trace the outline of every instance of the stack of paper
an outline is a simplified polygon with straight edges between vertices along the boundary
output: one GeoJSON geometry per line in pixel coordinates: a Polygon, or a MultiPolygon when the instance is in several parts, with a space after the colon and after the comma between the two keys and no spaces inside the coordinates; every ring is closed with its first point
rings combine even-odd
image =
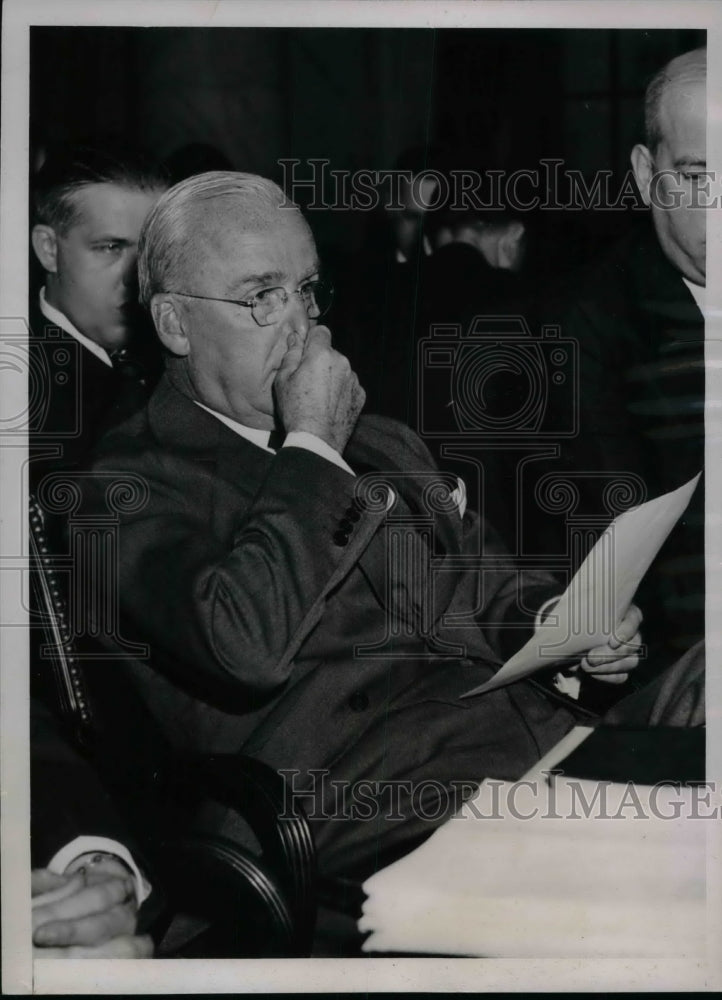
{"type": "Polygon", "coordinates": [[[709,821],[692,817],[695,788],[614,784],[558,777],[517,783],[484,781],[475,799],[414,852],[370,878],[363,887],[368,896],[358,928],[371,934],[362,947],[369,952],[400,952],[498,957],[687,957],[703,955],[705,939],[705,835],[709,821]]]}

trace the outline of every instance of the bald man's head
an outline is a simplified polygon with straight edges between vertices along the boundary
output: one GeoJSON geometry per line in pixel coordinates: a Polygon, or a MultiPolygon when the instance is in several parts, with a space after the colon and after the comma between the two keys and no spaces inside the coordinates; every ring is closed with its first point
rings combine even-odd
{"type": "Polygon", "coordinates": [[[652,80],[647,90],[645,108],[646,143],[636,145],[632,151],[631,160],[636,180],[645,203],[650,207],[654,225],[661,248],[674,267],[688,280],[698,285],[704,285],[706,278],[706,230],[704,190],[707,181],[706,162],[706,49],[701,48],[679,56],[666,65],[652,80]]]}
{"type": "Polygon", "coordinates": [[[656,74],[648,86],[645,95],[645,143],[651,152],[655,153],[664,133],[665,121],[670,115],[669,103],[674,104],[679,95],[693,91],[701,86],[706,88],[707,49],[703,47],[678,56],[672,60],[656,74]]]}

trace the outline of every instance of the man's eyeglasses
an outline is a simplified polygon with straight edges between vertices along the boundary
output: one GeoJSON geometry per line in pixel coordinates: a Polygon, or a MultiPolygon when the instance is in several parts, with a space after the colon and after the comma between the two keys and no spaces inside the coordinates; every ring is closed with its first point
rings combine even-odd
{"type": "Polygon", "coordinates": [[[309,318],[316,319],[324,315],[330,307],[334,291],[332,284],[319,279],[306,282],[293,292],[289,293],[282,286],[264,289],[248,300],[238,300],[207,296],[177,291],[169,291],[169,293],[191,298],[212,301],[225,302],[249,308],[256,323],[260,326],[271,325],[279,320],[287,306],[290,295],[294,294],[300,297],[309,318]]]}

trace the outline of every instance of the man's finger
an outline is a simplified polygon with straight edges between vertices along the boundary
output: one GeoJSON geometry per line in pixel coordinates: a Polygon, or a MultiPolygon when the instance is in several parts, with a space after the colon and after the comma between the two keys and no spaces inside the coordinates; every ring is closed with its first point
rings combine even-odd
{"type": "Polygon", "coordinates": [[[40,946],[59,947],[96,945],[123,935],[132,935],[136,925],[136,909],[128,904],[120,904],[105,911],[74,919],[57,920],[46,923],[36,929],[33,935],[33,943],[40,946]]]}
{"type": "Polygon", "coordinates": [[[71,876],[62,876],[63,882],[51,891],[40,894],[32,899],[33,918],[35,918],[35,912],[56,904],[60,905],[69,897],[83,891],[85,884],[82,873],[77,873],[71,876]]]}
{"type": "Polygon", "coordinates": [[[45,906],[39,906],[32,909],[32,918],[33,930],[46,923],[57,920],[69,920],[99,913],[127,900],[134,895],[133,883],[131,879],[111,877],[102,882],[86,886],[74,894],[45,906]]]}
{"type": "Polygon", "coordinates": [[[617,662],[626,657],[634,656],[638,656],[642,641],[640,633],[636,633],[629,642],[622,643],[614,649],[607,645],[595,647],[586,654],[585,661],[592,667],[600,666],[604,664],[617,662]]]}
{"type": "Polygon", "coordinates": [[[594,662],[589,662],[589,657],[585,657],[582,661],[581,665],[583,670],[588,673],[595,674],[608,674],[624,672],[635,669],[639,661],[639,657],[637,653],[631,653],[625,656],[620,657],[601,659],[594,662]]]}
{"type": "Polygon", "coordinates": [[[287,345],[287,349],[282,358],[277,375],[282,377],[292,374],[300,365],[303,355],[303,344],[300,337],[295,333],[291,333],[288,338],[287,345]]]}
{"type": "Polygon", "coordinates": [[[643,618],[641,610],[635,605],[630,606],[625,616],[615,629],[614,634],[609,644],[612,649],[630,640],[639,629],[643,618]]]}
{"type": "Polygon", "coordinates": [[[34,899],[66,887],[70,881],[68,877],[51,872],[47,869],[36,869],[31,872],[31,894],[34,899]]]}
{"type": "Polygon", "coordinates": [[[125,935],[96,946],[81,946],[42,948],[33,947],[33,959],[39,959],[117,958],[122,959],[152,958],[154,948],[152,939],[148,936],[125,935]]]}
{"type": "Polygon", "coordinates": [[[304,343],[303,350],[304,357],[316,352],[328,350],[332,349],[332,340],[330,331],[328,327],[322,325],[318,325],[309,330],[304,343]]]}

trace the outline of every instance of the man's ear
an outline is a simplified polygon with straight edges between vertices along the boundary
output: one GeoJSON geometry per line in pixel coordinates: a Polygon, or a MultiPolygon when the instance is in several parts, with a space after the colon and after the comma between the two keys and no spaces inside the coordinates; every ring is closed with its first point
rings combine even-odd
{"type": "Polygon", "coordinates": [[[522,266],[525,247],[525,225],[519,220],[511,220],[507,225],[499,240],[498,253],[498,267],[502,269],[517,270],[522,266]]]}
{"type": "Polygon", "coordinates": [[[43,224],[37,224],[32,228],[31,240],[34,251],[41,265],[46,272],[57,273],[57,238],[55,230],[50,226],[43,224]]]}
{"type": "Polygon", "coordinates": [[[167,349],[177,356],[187,356],[190,352],[190,343],[186,333],[182,315],[176,302],[168,295],[164,293],[158,293],[152,297],[150,304],[150,310],[160,340],[167,349]]]}
{"type": "Polygon", "coordinates": [[[654,171],[654,165],[652,155],[647,147],[642,144],[638,144],[633,147],[630,156],[631,163],[636,182],[645,205],[649,206],[651,201],[650,192],[650,185],[654,171]]]}

